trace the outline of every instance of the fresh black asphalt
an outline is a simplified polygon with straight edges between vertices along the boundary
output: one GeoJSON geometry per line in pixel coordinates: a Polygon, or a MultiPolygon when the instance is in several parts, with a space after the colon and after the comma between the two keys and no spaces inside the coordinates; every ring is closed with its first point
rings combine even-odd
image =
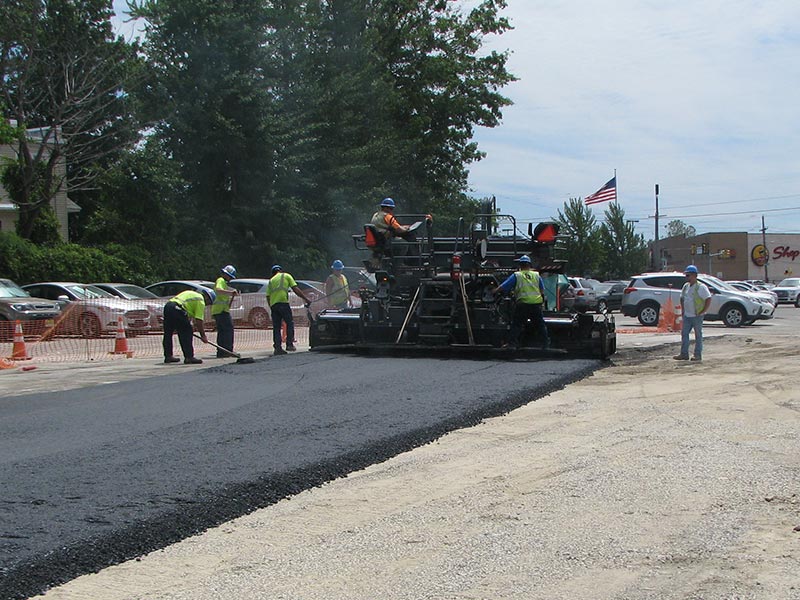
{"type": "Polygon", "coordinates": [[[25,598],[54,585],[149,552],[225,521],[434,440],[445,433],[507,412],[585,376],[603,364],[594,360],[475,360],[422,357],[400,358],[305,353],[261,360],[251,365],[226,364],[208,369],[56,393],[0,398],[0,598],[25,598]]]}

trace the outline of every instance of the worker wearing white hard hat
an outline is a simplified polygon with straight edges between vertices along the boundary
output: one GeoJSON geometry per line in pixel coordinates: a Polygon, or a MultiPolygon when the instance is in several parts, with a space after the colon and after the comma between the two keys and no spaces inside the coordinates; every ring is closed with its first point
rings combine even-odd
{"type": "Polygon", "coordinates": [[[232,355],[234,343],[234,327],[230,312],[232,298],[240,292],[229,285],[230,281],[236,277],[237,272],[233,265],[227,265],[221,269],[221,276],[216,279],[215,286],[216,298],[212,306],[211,312],[216,324],[217,334],[217,345],[221,347],[217,349],[217,358],[225,358],[232,355]],[[229,351],[227,354],[221,348],[229,351]]]}

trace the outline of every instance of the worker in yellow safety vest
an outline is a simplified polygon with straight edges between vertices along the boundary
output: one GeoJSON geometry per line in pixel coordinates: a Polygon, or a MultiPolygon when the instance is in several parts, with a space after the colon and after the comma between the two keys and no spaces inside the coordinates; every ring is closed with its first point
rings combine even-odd
{"type": "Polygon", "coordinates": [[[348,281],[346,277],[343,273],[344,265],[342,261],[337,259],[331,265],[332,272],[325,281],[325,292],[328,303],[331,307],[338,309],[344,309],[352,306],[348,281]]]}
{"type": "Polygon", "coordinates": [[[492,290],[493,294],[500,292],[508,293],[513,291],[516,299],[509,335],[510,339],[507,345],[512,348],[518,347],[520,337],[529,319],[535,325],[538,339],[542,349],[548,349],[550,345],[549,336],[542,312],[544,301],[544,291],[541,277],[538,272],[533,269],[530,256],[524,255],[514,260],[520,264],[520,270],[512,274],[501,284],[492,290]]]}
{"type": "Polygon", "coordinates": [[[173,355],[173,334],[177,332],[184,359],[184,364],[201,364],[202,360],[194,357],[193,344],[193,324],[203,342],[208,343],[204,327],[204,320],[205,306],[213,304],[217,294],[212,290],[204,287],[201,291],[187,290],[178,294],[166,303],[163,312],[163,339],[164,363],[177,363],[181,360],[173,355]]]}
{"type": "Polygon", "coordinates": [[[297,349],[294,345],[294,326],[292,310],[289,303],[288,294],[291,289],[294,293],[304,300],[306,307],[310,306],[311,302],[297,285],[292,275],[283,271],[281,266],[276,264],[272,268],[272,276],[267,286],[266,294],[271,311],[273,330],[274,355],[282,355],[297,349]],[[282,347],[282,325],[284,321],[287,325],[286,351],[282,347]]]}
{"type": "Polygon", "coordinates": [[[227,265],[221,269],[222,275],[216,280],[214,290],[216,294],[216,298],[212,306],[211,312],[216,324],[217,334],[217,345],[221,347],[217,349],[217,358],[224,358],[232,355],[234,343],[234,327],[230,312],[231,303],[234,296],[240,292],[236,289],[231,287],[227,284],[236,277],[236,268],[232,265],[227,265]],[[224,348],[228,353],[220,349],[224,348]]]}

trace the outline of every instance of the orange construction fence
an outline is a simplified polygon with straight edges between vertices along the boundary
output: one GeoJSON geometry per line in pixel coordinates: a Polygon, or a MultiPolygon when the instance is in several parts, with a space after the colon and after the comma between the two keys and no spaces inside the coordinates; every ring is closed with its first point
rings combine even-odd
{"type": "MultiPolygon", "coordinates": [[[[116,299],[119,303],[107,303],[92,301],[70,304],[62,312],[58,319],[9,322],[0,320],[0,368],[13,368],[18,361],[55,362],[78,362],[119,360],[128,357],[142,358],[163,356],[163,322],[162,313],[164,301],[144,301],[116,299]]],[[[272,323],[262,312],[254,312],[253,322],[241,318],[234,320],[234,351],[270,351],[273,345],[272,323]]],[[[305,310],[294,310],[295,344],[302,347],[308,345],[308,321],[305,310]]],[[[216,343],[215,323],[208,310],[204,323],[209,340],[216,343]]],[[[204,346],[199,340],[194,340],[196,352],[202,357],[204,346]]],[[[217,352],[212,346],[207,346],[208,352],[217,352]]],[[[179,348],[176,335],[173,344],[179,348]]],[[[286,333],[285,328],[282,335],[285,344],[286,333]]]]}

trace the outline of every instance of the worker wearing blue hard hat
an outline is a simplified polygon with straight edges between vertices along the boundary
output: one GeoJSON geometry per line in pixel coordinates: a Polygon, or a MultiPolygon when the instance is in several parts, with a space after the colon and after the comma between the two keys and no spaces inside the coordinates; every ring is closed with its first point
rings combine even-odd
{"type": "Polygon", "coordinates": [[[681,291],[680,300],[682,316],[681,337],[681,349],[679,354],[673,357],[676,360],[702,361],[703,341],[702,324],[711,302],[711,293],[707,286],[698,280],[698,268],[694,265],[688,265],[684,270],[686,281],[681,291]],[[689,357],[690,332],[694,329],[695,342],[693,356],[689,357]]]}
{"type": "Polygon", "coordinates": [[[401,237],[409,232],[410,228],[399,223],[393,214],[395,207],[395,203],[392,198],[386,197],[380,204],[379,210],[375,212],[371,220],[372,225],[388,239],[394,236],[401,237]]]}
{"type": "Polygon", "coordinates": [[[325,285],[325,292],[328,303],[331,307],[338,309],[344,309],[352,306],[350,294],[349,283],[343,272],[344,266],[343,261],[336,259],[331,265],[331,273],[326,280],[325,285]]]}
{"type": "Polygon", "coordinates": [[[236,268],[232,265],[227,265],[221,269],[221,276],[216,279],[214,290],[216,294],[216,298],[211,308],[211,312],[216,324],[217,334],[217,358],[224,358],[232,355],[234,343],[234,327],[230,312],[230,308],[233,297],[239,293],[237,289],[230,287],[227,283],[236,277],[236,268]]]}
{"type": "Polygon", "coordinates": [[[214,304],[217,295],[213,290],[203,287],[200,291],[190,290],[183,291],[172,298],[166,303],[163,312],[163,339],[164,363],[177,363],[181,360],[173,355],[173,334],[177,332],[184,359],[184,364],[201,364],[202,360],[194,357],[193,344],[193,324],[203,342],[208,343],[204,327],[204,320],[205,306],[214,304]]]}
{"type": "Polygon", "coordinates": [[[527,255],[523,255],[514,260],[520,264],[520,270],[512,274],[501,284],[492,290],[492,295],[501,292],[507,293],[514,291],[516,301],[514,308],[507,346],[515,349],[519,346],[521,335],[528,321],[532,322],[536,328],[538,341],[543,349],[547,349],[551,346],[542,310],[544,302],[544,287],[539,273],[532,268],[531,258],[527,255]]]}
{"type": "Polygon", "coordinates": [[[294,340],[294,327],[293,316],[289,301],[288,294],[290,290],[305,301],[306,308],[310,306],[311,302],[298,286],[291,274],[284,272],[280,265],[276,264],[272,268],[272,275],[267,286],[266,294],[271,311],[273,330],[273,337],[274,355],[283,355],[290,351],[295,351],[294,340]],[[282,346],[282,326],[285,321],[287,327],[286,350],[282,346]]]}

